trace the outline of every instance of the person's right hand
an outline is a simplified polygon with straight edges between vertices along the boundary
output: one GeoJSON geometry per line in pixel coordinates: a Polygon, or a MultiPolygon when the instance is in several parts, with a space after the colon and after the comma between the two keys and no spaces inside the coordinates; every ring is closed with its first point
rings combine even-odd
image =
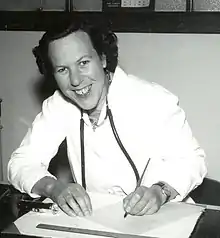
{"type": "Polygon", "coordinates": [[[57,181],[56,181],[51,192],[50,197],[64,212],[70,216],[84,216],[91,215],[92,211],[92,207],[90,197],[82,186],[76,183],[65,184],[61,182],[57,181]]]}

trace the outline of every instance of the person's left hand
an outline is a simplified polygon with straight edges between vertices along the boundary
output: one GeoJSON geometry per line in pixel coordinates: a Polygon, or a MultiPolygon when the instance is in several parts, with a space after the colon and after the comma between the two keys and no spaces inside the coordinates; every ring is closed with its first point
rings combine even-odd
{"type": "Polygon", "coordinates": [[[125,212],[126,212],[131,215],[135,215],[140,216],[147,214],[149,215],[154,213],[158,211],[163,203],[163,195],[161,192],[161,188],[158,186],[153,186],[149,188],[144,186],[139,186],[135,191],[131,193],[126,197],[124,198],[123,203],[125,212]]]}

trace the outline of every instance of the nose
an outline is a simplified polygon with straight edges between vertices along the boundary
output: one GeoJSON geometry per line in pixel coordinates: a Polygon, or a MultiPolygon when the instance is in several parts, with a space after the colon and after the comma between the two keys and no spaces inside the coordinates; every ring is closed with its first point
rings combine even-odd
{"type": "Polygon", "coordinates": [[[75,87],[79,85],[80,85],[81,81],[82,83],[82,78],[79,72],[77,71],[79,70],[71,70],[70,73],[70,81],[71,85],[75,87]]]}

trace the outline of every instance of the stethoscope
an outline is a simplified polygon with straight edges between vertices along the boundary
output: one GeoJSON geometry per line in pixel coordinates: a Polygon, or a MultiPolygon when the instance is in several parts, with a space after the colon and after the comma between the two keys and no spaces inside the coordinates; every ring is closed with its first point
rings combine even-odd
{"type": "MultiPolygon", "coordinates": [[[[120,148],[124,154],[131,166],[134,172],[136,179],[137,183],[138,182],[140,177],[137,169],[133,161],[123,145],[117,132],[114,122],[112,113],[108,105],[108,102],[106,98],[106,116],[105,120],[108,116],[110,123],[111,127],[115,138],[120,148]]],[[[81,155],[81,169],[82,185],[86,191],[85,167],[85,156],[84,137],[84,128],[83,111],[81,110],[80,129],[80,137],[81,155]]]]}

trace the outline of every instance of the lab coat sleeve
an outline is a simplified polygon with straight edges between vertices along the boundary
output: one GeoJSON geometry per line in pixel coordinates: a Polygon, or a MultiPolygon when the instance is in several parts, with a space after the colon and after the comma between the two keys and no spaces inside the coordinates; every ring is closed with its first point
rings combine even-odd
{"type": "Polygon", "coordinates": [[[205,161],[205,154],[195,138],[193,137],[192,132],[186,118],[184,111],[180,108],[178,98],[167,91],[164,91],[164,95],[156,104],[154,117],[156,118],[154,122],[157,126],[154,131],[154,136],[152,136],[152,141],[153,139],[155,148],[151,166],[151,175],[152,183],[163,181],[167,183],[175,189],[180,194],[173,201],[181,201],[194,189],[200,184],[201,184],[207,172],[205,161]]]}
{"type": "Polygon", "coordinates": [[[28,194],[33,197],[38,196],[30,191],[37,181],[46,176],[54,176],[47,171],[50,161],[57,152],[59,147],[60,143],[64,140],[66,131],[65,127],[64,114],[61,108],[62,104],[56,92],[53,96],[44,101],[42,108],[42,112],[37,115],[31,127],[28,131],[21,144],[19,148],[15,150],[12,154],[8,164],[8,179],[11,184],[17,189],[28,194]]]}

